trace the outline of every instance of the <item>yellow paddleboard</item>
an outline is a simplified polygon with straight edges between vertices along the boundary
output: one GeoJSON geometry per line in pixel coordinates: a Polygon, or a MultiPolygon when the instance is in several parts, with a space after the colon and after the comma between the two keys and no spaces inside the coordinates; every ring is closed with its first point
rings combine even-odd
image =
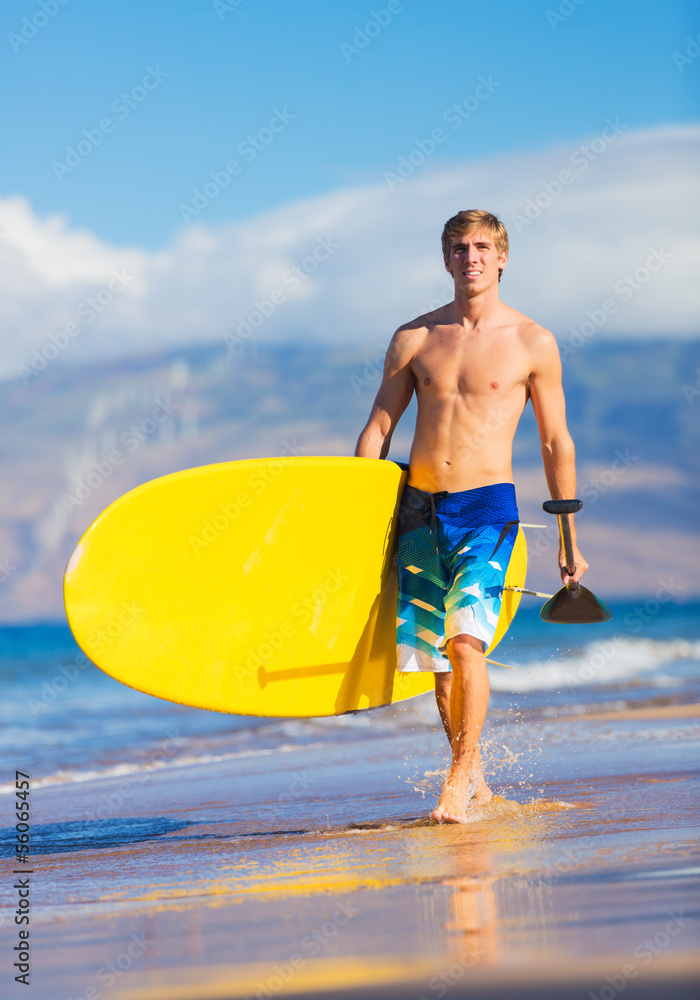
{"type": "MultiPolygon", "coordinates": [[[[75,638],[88,657],[104,671],[129,686],[171,701],[223,712],[264,716],[327,716],[394,703],[433,689],[433,673],[401,674],[395,670],[396,573],[394,567],[396,513],[407,474],[394,462],[355,458],[304,458],[242,460],[192,469],[156,479],[126,494],[105,510],[84,535],[68,563],[64,586],[66,613],[75,638]]],[[[526,544],[519,530],[505,585],[524,586],[526,544]]],[[[521,594],[506,591],[492,651],[514,616],[521,594]]]]}

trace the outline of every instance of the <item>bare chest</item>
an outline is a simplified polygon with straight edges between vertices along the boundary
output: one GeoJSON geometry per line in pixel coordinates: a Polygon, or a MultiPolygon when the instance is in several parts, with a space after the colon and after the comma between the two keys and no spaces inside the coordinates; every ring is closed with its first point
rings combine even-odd
{"type": "Polygon", "coordinates": [[[509,394],[528,382],[530,368],[528,355],[519,343],[501,338],[477,338],[466,343],[452,337],[444,337],[428,343],[413,360],[412,366],[418,394],[434,395],[489,396],[493,398],[509,394]]]}

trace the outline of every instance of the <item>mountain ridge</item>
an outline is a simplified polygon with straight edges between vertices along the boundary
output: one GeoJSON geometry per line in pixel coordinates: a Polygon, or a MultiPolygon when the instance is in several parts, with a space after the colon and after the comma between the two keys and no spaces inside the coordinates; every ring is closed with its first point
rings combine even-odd
{"type": "MultiPolygon", "coordinates": [[[[347,346],[244,344],[230,352],[220,343],[79,366],[55,364],[26,386],[18,379],[0,384],[0,401],[5,418],[0,453],[6,473],[0,491],[0,622],[62,619],[61,581],[65,563],[80,535],[112,500],[142,482],[183,468],[244,458],[288,454],[351,454],[380,382],[382,352],[347,346]]],[[[589,341],[564,362],[563,377],[567,401],[567,421],[577,448],[578,494],[585,506],[577,519],[581,548],[590,564],[590,585],[612,595],[654,593],[664,579],[674,579],[679,600],[700,593],[695,573],[700,537],[697,521],[700,450],[700,396],[691,392],[700,373],[700,340],[626,339],[589,341]]],[[[522,520],[545,524],[540,502],[548,498],[534,413],[527,405],[515,437],[513,468],[522,520]]],[[[555,523],[531,533],[529,582],[537,589],[556,589],[555,523]]],[[[389,458],[407,461],[416,409],[413,402],[397,427],[389,458]]]]}

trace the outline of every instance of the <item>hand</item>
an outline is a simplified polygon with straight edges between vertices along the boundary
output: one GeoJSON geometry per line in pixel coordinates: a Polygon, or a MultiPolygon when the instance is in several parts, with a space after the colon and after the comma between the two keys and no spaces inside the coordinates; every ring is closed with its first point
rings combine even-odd
{"type": "Polygon", "coordinates": [[[558,561],[563,586],[572,581],[577,582],[588,569],[588,564],[580,552],[576,544],[573,542],[574,572],[572,576],[567,573],[566,564],[566,559],[563,547],[559,547],[558,561]]]}

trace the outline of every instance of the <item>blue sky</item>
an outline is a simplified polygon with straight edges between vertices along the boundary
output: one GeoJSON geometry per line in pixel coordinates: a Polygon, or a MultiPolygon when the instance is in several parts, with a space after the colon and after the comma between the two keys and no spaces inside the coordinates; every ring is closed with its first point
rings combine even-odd
{"type": "Polygon", "coordinates": [[[446,0],[392,0],[393,14],[361,51],[344,50],[378,11],[386,22],[389,1],[271,0],[212,0],[68,0],[43,0],[52,16],[36,18],[40,0],[18,0],[0,7],[0,84],[4,97],[0,110],[4,150],[0,164],[0,196],[24,195],[41,217],[56,212],[114,246],[165,247],[183,225],[179,205],[237,154],[240,144],[267,126],[276,108],[294,115],[207,209],[207,225],[247,218],[298,199],[377,182],[435,128],[445,126],[444,115],[453,104],[473,95],[481,77],[499,86],[460,129],[450,130],[432,159],[433,167],[570,145],[600,132],[608,116],[636,129],[696,121],[700,58],[680,71],[672,59],[700,30],[696,5],[678,0],[583,0],[508,0],[477,5],[446,0]],[[72,171],[58,179],[52,165],[106,117],[113,126],[72,171]],[[149,67],[168,73],[127,113],[110,110],[121,95],[139,87],[149,67]],[[41,25],[26,44],[16,42],[24,19],[41,25]]]}

